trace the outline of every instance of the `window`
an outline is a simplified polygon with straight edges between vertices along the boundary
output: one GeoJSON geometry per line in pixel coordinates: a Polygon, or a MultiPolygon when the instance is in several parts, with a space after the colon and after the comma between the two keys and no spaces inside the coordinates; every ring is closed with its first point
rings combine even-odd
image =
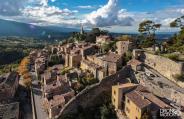
{"type": "Polygon", "coordinates": [[[114,91],[114,95],[116,95],[116,91],[114,91]]]}
{"type": "Polygon", "coordinates": [[[114,99],[114,104],[115,102],[115,97],[114,99]]]}
{"type": "Polygon", "coordinates": [[[131,100],[127,99],[127,102],[130,103],[130,101],[131,100]]]}

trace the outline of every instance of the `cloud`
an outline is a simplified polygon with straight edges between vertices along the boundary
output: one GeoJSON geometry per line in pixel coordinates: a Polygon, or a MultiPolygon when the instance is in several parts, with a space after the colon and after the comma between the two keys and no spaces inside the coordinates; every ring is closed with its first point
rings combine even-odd
{"type": "Polygon", "coordinates": [[[128,17],[128,12],[126,15],[125,10],[123,13],[122,11],[118,9],[118,0],[109,0],[108,3],[95,11],[94,11],[86,16],[86,18],[83,22],[87,24],[90,24],[94,26],[104,26],[121,25],[132,25],[133,20],[134,19],[129,16],[128,17]]]}
{"type": "Polygon", "coordinates": [[[51,0],[51,2],[55,2],[57,0],[51,0]]]}
{"type": "Polygon", "coordinates": [[[29,6],[25,7],[22,11],[22,16],[27,18],[27,22],[28,21],[34,24],[43,25],[49,25],[54,24],[66,25],[70,23],[71,25],[75,23],[79,23],[75,21],[77,20],[75,18],[74,20],[74,15],[79,12],[76,10],[70,10],[66,8],[64,9],[58,8],[60,7],[53,6],[49,6],[48,4],[48,0],[37,0],[37,2],[36,4],[34,0],[34,6],[29,6]],[[37,22],[38,21],[40,22],[37,22]]]}
{"type": "Polygon", "coordinates": [[[0,14],[4,16],[15,16],[20,14],[22,9],[23,9],[26,2],[26,0],[1,0],[0,5],[0,14]]]}
{"type": "Polygon", "coordinates": [[[114,30],[115,28],[119,30],[120,27],[125,29],[128,30],[128,27],[134,27],[135,30],[137,30],[138,24],[144,20],[148,19],[154,21],[163,25],[162,27],[168,27],[170,22],[174,20],[174,19],[183,15],[184,15],[184,7],[180,6],[181,7],[172,7],[165,9],[155,11],[151,12],[131,12],[119,7],[119,5],[118,1],[121,1],[119,0],[108,0],[107,4],[98,6],[85,5],[83,6],[77,6],[74,8],[87,9],[97,9],[92,12],[84,14],[80,13],[76,10],[71,10],[67,8],[69,4],[62,2],[61,4],[65,6],[66,8],[60,8],[49,4],[49,2],[54,2],[57,0],[1,0],[0,7],[0,18],[10,19],[22,22],[30,23],[40,25],[54,25],[70,27],[72,26],[75,27],[80,25],[80,22],[83,22],[86,27],[105,27],[110,29],[110,28],[114,30]]]}
{"type": "Polygon", "coordinates": [[[28,17],[51,17],[55,15],[59,15],[66,16],[72,15],[78,11],[71,11],[68,9],[63,9],[63,10],[58,8],[58,7],[53,6],[49,7],[48,6],[38,7],[34,7],[28,6],[30,7],[26,7],[23,11],[22,13],[24,13],[22,14],[28,17]]]}
{"type": "Polygon", "coordinates": [[[40,4],[43,6],[48,6],[48,0],[40,0],[40,4]]]}
{"type": "Polygon", "coordinates": [[[96,6],[87,5],[85,6],[78,6],[78,8],[85,9],[94,9],[95,7],[96,6]]]}
{"type": "Polygon", "coordinates": [[[160,23],[164,26],[169,26],[170,22],[179,17],[183,15],[184,15],[184,8],[174,7],[170,7],[172,8],[168,8],[166,9],[160,10],[153,12],[147,13],[149,12],[139,12],[131,13],[134,15],[134,19],[135,19],[137,23],[139,23],[144,20],[147,19],[152,20],[158,23],[160,23]]]}

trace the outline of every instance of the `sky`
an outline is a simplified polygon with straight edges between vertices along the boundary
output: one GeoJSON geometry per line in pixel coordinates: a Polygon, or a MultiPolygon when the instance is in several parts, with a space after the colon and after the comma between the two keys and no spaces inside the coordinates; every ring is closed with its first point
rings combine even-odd
{"type": "Polygon", "coordinates": [[[184,0],[0,0],[0,19],[4,19],[33,24],[36,25],[41,25],[47,26],[51,25],[64,27],[79,28],[82,23],[85,29],[89,29],[93,27],[99,27],[103,29],[106,29],[112,32],[137,32],[138,24],[144,20],[152,20],[156,23],[161,23],[162,25],[160,32],[169,32],[177,30],[169,28],[169,23],[178,17],[184,15],[184,0]]]}

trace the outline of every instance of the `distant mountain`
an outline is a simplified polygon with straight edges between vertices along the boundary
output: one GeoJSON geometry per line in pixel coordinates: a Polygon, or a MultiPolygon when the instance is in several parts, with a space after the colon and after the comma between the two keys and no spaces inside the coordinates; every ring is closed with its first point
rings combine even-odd
{"type": "MultiPolygon", "coordinates": [[[[172,37],[175,33],[178,33],[176,32],[159,32],[157,33],[156,34],[156,39],[158,42],[167,40],[172,37]]],[[[117,37],[123,35],[129,35],[136,38],[136,37],[141,34],[138,33],[110,33],[113,37],[117,37]]]]}
{"type": "Polygon", "coordinates": [[[18,22],[14,21],[4,20],[0,19],[0,36],[18,36],[35,37],[46,37],[50,36],[57,37],[65,37],[69,35],[69,31],[70,32],[80,31],[78,29],[66,28],[55,26],[39,26],[23,23],[18,22]]]}

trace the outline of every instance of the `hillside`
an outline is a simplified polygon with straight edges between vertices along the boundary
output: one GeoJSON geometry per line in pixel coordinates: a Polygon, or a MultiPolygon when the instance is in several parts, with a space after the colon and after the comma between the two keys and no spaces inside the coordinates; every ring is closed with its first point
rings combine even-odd
{"type": "Polygon", "coordinates": [[[12,21],[4,20],[0,19],[0,36],[18,36],[35,37],[48,37],[48,35],[55,37],[65,37],[69,35],[69,32],[79,31],[76,29],[69,28],[65,28],[54,26],[39,26],[23,23],[12,21]]]}

